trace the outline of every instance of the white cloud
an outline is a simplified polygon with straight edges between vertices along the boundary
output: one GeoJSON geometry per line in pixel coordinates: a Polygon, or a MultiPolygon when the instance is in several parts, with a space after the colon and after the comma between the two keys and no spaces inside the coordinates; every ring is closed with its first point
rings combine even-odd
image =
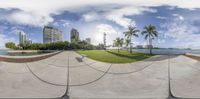
{"type": "Polygon", "coordinates": [[[107,45],[111,45],[113,41],[113,38],[114,40],[117,36],[117,32],[111,25],[105,24],[101,24],[97,25],[93,35],[94,35],[92,39],[92,43],[98,45],[96,44],[103,43],[103,36],[105,32],[106,34],[106,39],[107,45]]]}
{"type": "Polygon", "coordinates": [[[97,12],[95,12],[87,13],[83,15],[83,19],[87,22],[91,22],[92,21],[105,19],[113,22],[125,28],[127,28],[129,24],[130,25],[136,26],[136,25],[135,21],[130,18],[127,17],[130,16],[136,15],[140,14],[143,14],[144,11],[149,12],[156,12],[156,10],[148,8],[136,6],[127,6],[123,7],[115,8],[115,6],[113,6],[106,10],[104,10],[104,13],[97,14],[99,13],[97,12]]]}
{"type": "Polygon", "coordinates": [[[158,43],[161,44],[165,43],[166,42],[165,39],[158,39],[158,43]]]}
{"type": "MultiPolygon", "coordinates": [[[[163,6],[161,5],[175,6],[179,8],[184,8],[191,9],[200,8],[200,1],[192,0],[155,0],[105,0],[92,0],[88,1],[76,0],[47,0],[19,0],[21,1],[15,0],[1,0],[0,7],[0,8],[7,9],[19,9],[19,11],[10,13],[3,17],[1,17],[1,20],[5,20],[11,23],[13,23],[25,25],[42,26],[54,21],[52,17],[52,15],[59,14],[66,10],[68,11],[72,11],[83,10],[85,7],[92,6],[102,5],[101,6],[112,4],[118,5],[122,5],[127,6],[120,9],[117,9],[114,11],[109,12],[113,14],[114,15],[108,14],[107,17],[108,19],[112,20],[118,24],[125,27],[128,24],[133,21],[125,16],[132,15],[143,12],[146,9],[150,7],[163,6]]],[[[86,14],[85,19],[89,21],[93,20],[95,18],[92,16],[87,16],[86,14]]]]}
{"type": "Polygon", "coordinates": [[[53,24],[51,25],[58,27],[64,27],[64,28],[69,26],[70,24],[71,23],[67,20],[62,20],[64,19],[53,22],[53,24]]]}
{"type": "Polygon", "coordinates": [[[136,25],[135,21],[129,18],[126,17],[128,16],[141,14],[145,11],[150,12],[155,12],[157,11],[149,8],[140,7],[136,6],[127,6],[129,7],[125,7],[118,9],[116,9],[110,12],[106,15],[106,19],[107,17],[108,19],[113,21],[118,24],[124,27],[124,28],[128,28],[126,27],[131,24],[135,26],[136,26],[136,25]]]}
{"type": "Polygon", "coordinates": [[[176,17],[180,20],[183,20],[186,19],[182,16],[178,14],[172,14],[172,16],[176,17]]]}
{"type": "Polygon", "coordinates": [[[195,26],[192,22],[184,21],[183,21],[180,19],[175,19],[172,21],[161,25],[161,26],[163,30],[162,33],[164,33],[165,36],[169,38],[168,39],[169,42],[167,43],[172,43],[174,44],[170,46],[176,47],[187,48],[191,48],[192,45],[192,48],[200,48],[199,46],[200,44],[199,40],[200,36],[199,31],[199,27],[195,26]],[[169,39],[171,39],[171,41],[170,41],[169,39]]]}
{"type": "Polygon", "coordinates": [[[0,34],[0,48],[5,48],[5,43],[10,42],[16,42],[16,39],[12,37],[8,37],[4,34],[0,34]]]}
{"type": "Polygon", "coordinates": [[[156,17],[156,18],[165,20],[166,18],[167,20],[167,17],[159,16],[156,17]]]}
{"type": "Polygon", "coordinates": [[[47,14],[48,15],[43,14],[39,14],[34,12],[18,11],[14,11],[14,12],[6,14],[0,16],[0,20],[5,20],[10,23],[13,24],[28,25],[43,27],[43,26],[49,24],[47,23],[53,22],[53,18],[47,14]]]}
{"type": "Polygon", "coordinates": [[[100,14],[99,16],[97,13],[93,12],[91,13],[87,13],[83,15],[82,14],[83,19],[87,22],[89,22],[97,20],[101,20],[100,14]]]}
{"type": "Polygon", "coordinates": [[[104,33],[108,34],[106,35],[106,39],[107,45],[112,45],[113,43],[112,44],[113,40],[117,37],[120,37],[121,35],[121,33],[119,33],[117,28],[115,28],[108,24],[88,24],[85,26],[89,28],[79,27],[78,31],[79,30],[81,31],[80,35],[81,39],[84,39],[89,37],[90,39],[91,37],[91,43],[95,45],[98,45],[100,42],[102,45],[103,41],[103,37],[104,33]]]}

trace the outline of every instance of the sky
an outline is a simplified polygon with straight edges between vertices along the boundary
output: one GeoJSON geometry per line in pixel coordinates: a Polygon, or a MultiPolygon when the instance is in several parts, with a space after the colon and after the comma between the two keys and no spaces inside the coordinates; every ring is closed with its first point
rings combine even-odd
{"type": "MultiPolygon", "coordinates": [[[[79,31],[81,40],[83,40],[88,37],[91,38],[91,43],[95,45],[103,42],[103,33],[105,32],[107,35],[107,45],[113,44],[113,40],[117,37],[124,37],[123,32],[127,31],[128,24],[134,26],[141,31],[143,31],[143,27],[150,24],[155,25],[157,30],[159,34],[157,38],[153,41],[154,46],[168,48],[185,48],[200,49],[200,1],[196,0],[0,0],[0,48],[4,48],[4,44],[7,42],[14,42],[17,44],[19,43],[19,39],[18,34],[20,31],[26,33],[28,37],[36,43],[42,43],[43,39],[42,31],[44,26],[52,26],[57,28],[63,31],[63,40],[69,41],[70,37],[70,29],[75,28],[79,31]]],[[[139,34],[139,38],[133,37],[133,45],[146,45],[147,43],[143,36],[139,34]]]]}

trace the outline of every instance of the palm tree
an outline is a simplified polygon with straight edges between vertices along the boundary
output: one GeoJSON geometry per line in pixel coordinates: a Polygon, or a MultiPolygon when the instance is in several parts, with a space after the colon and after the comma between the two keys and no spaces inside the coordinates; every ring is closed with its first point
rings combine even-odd
{"type": "Polygon", "coordinates": [[[128,37],[126,38],[130,40],[129,44],[130,46],[130,53],[132,53],[132,47],[131,43],[132,39],[132,36],[137,37],[138,37],[138,34],[136,34],[140,31],[136,29],[137,28],[130,25],[128,27],[128,31],[124,32],[125,36],[126,37],[128,37]]]}
{"type": "Polygon", "coordinates": [[[119,48],[122,47],[123,43],[124,38],[123,40],[123,38],[118,38],[120,37],[116,38],[116,40],[114,40],[114,45],[118,47],[118,51],[119,53],[119,48]]]}
{"type": "MultiPolygon", "coordinates": [[[[128,47],[130,43],[130,39],[126,39],[125,42],[126,47],[128,47]]],[[[127,50],[128,50],[128,49],[127,48],[127,50]]]]}
{"type": "Polygon", "coordinates": [[[152,40],[156,37],[158,36],[158,32],[156,31],[156,27],[152,25],[149,25],[144,27],[144,31],[141,32],[142,35],[144,35],[146,40],[148,39],[149,40],[149,44],[150,54],[152,54],[152,40]]]}

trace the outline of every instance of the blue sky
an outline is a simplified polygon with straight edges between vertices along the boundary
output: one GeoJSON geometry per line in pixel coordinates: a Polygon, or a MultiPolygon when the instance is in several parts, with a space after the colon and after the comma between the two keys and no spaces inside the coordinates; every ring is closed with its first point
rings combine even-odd
{"type": "MultiPolygon", "coordinates": [[[[141,32],[145,25],[151,24],[156,26],[159,33],[159,37],[153,41],[155,46],[169,48],[167,47],[182,48],[187,48],[200,49],[200,8],[200,1],[188,0],[183,1],[181,0],[118,0],[112,1],[114,0],[93,0],[89,1],[77,0],[70,1],[66,0],[24,0],[1,0],[0,9],[0,48],[4,48],[4,43],[10,41],[18,43],[18,32],[22,31],[26,33],[30,39],[34,42],[42,43],[42,28],[46,25],[52,26],[60,29],[63,33],[63,39],[69,42],[69,37],[71,28],[76,28],[80,32],[80,36],[82,40],[90,36],[93,44],[103,43],[103,33],[106,32],[107,34],[107,40],[108,44],[112,44],[112,41],[117,37],[124,37],[123,32],[127,30],[127,26],[130,24],[137,27],[141,32]]],[[[138,38],[133,38],[133,42],[135,45],[139,44],[144,45],[148,43],[141,34],[138,38]]]]}

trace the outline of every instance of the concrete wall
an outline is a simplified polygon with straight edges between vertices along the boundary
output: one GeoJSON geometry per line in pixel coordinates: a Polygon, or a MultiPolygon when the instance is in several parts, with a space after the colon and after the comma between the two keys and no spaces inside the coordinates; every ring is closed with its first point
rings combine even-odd
{"type": "Polygon", "coordinates": [[[11,62],[18,63],[31,62],[41,60],[55,55],[61,52],[62,51],[58,51],[50,53],[39,55],[25,56],[14,56],[0,55],[0,61],[11,62]]]}

